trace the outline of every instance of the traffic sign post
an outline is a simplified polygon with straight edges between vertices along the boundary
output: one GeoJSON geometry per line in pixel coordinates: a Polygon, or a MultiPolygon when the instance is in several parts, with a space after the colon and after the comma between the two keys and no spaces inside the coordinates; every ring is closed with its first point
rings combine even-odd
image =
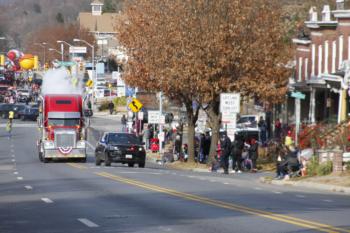
{"type": "Polygon", "coordinates": [[[94,87],[93,86],[93,82],[90,78],[86,83],[86,86],[90,88],[94,87]]]}
{"type": "Polygon", "coordinates": [[[135,98],[132,98],[131,102],[128,105],[129,108],[135,113],[140,111],[142,107],[143,106],[141,102],[135,98]]]}
{"type": "Polygon", "coordinates": [[[295,143],[297,147],[298,145],[298,138],[300,130],[300,119],[301,109],[301,105],[300,101],[305,99],[305,94],[304,94],[300,92],[292,92],[291,95],[291,97],[295,98],[295,123],[296,127],[295,134],[295,143]]]}
{"type": "Polygon", "coordinates": [[[160,120],[160,111],[148,111],[148,124],[159,124],[160,120]]]}
{"type": "Polygon", "coordinates": [[[232,140],[234,140],[234,138],[236,126],[237,113],[241,112],[240,111],[240,94],[238,93],[221,93],[220,96],[220,108],[222,124],[223,122],[225,125],[225,131],[227,132],[227,136],[232,140]]]}
{"type": "Polygon", "coordinates": [[[304,94],[300,92],[292,92],[291,95],[291,97],[298,99],[305,99],[305,94],[304,94]]]}
{"type": "Polygon", "coordinates": [[[239,113],[240,111],[240,94],[238,93],[221,93],[220,96],[220,112],[230,112],[239,113]]]}

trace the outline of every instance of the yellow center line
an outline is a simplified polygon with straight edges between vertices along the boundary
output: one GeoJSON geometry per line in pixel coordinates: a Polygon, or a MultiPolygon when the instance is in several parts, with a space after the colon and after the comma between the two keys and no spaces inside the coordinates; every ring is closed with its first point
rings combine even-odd
{"type": "Polygon", "coordinates": [[[75,168],[82,169],[87,169],[87,167],[85,167],[85,166],[73,163],[65,163],[68,165],[75,168]]]}
{"type": "Polygon", "coordinates": [[[307,220],[271,212],[264,211],[243,206],[226,202],[211,199],[191,194],[181,192],[174,190],[161,187],[153,185],[130,179],[125,178],[108,173],[104,172],[95,172],[95,174],[104,177],[117,181],[135,186],[141,187],[141,188],[154,191],[164,193],[173,196],[206,204],[218,207],[237,211],[259,216],[294,225],[300,226],[306,228],[317,230],[323,232],[345,232],[350,233],[350,230],[339,228],[329,225],[307,220]]]}

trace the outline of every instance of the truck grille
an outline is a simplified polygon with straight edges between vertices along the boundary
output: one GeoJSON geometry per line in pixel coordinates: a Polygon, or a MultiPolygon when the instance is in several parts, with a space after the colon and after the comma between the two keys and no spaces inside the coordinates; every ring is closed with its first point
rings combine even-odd
{"type": "Polygon", "coordinates": [[[56,147],[75,147],[76,145],[76,133],[73,131],[57,131],[59,132],[55,132],[55,143],[56,147]]]}

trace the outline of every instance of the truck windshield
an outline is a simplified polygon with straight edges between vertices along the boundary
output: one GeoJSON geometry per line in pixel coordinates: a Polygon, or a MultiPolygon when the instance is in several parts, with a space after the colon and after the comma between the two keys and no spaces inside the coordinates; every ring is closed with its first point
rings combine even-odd
{"type": "Polygon", "coordinates": [[[48,121],[48,125],[51,126],[74,126],[79,125],[80,121],[80,119],[78,118],[67,118],[63,119],[59,118],[49,118],[48,121]]]}

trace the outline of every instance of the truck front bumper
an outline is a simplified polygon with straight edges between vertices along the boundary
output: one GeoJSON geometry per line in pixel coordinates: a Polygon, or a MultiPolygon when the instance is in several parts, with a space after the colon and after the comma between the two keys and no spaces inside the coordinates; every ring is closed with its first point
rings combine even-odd
{"type": "Polygon", "coordinates": [[[45,149],[44,158],[86,158],[86,149],[74,148],[68,153],[66,154],[59,151],[60,150],[56,148],[54,149],[45,149]]]}

